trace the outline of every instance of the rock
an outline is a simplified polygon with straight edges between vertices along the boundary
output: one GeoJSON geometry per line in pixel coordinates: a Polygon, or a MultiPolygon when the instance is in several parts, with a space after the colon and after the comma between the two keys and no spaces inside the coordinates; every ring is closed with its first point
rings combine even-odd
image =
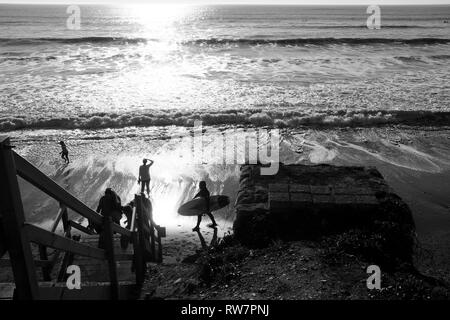
{"type": "Polygon", "coordinates": [[[190,279],[185,282],[184,287],[183,293],[191,294],[196,290],[198,286],[198,282],[192,279],[190,279]]]}
{"type": "Polygon", "coordinates": [[[248,247],[266,247],[275,240],[298,240],[317,239],[324,236],[340,234],[357,229],[383,239],[382,248],[376,249],[375,258],[383,263],[392,262],[397,259],[411,263],[413,251],[415,226],[411,211],[405,203],[393,192],[377,169],[373,167],[349,167],[325,165],[281,165],[277,175],[267,176],[260,174],[261,165],[242,165],[241,172],[239,193],[246,196],[236,200],[236,218],[233,225],[234,234],[237,240],[248,247]]]}

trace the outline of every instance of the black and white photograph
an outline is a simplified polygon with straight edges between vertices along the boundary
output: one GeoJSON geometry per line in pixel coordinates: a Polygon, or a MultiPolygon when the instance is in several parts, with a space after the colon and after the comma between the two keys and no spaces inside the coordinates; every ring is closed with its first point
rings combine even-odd
{"type": "Polygon", "coordinates": [[[277,316],[271,304],[286,300],[291,304],[315,301],[450,301],[450,0],[425,0],[242,0],[0,0],[0,300],[41,300],[142,300],[142,306],[174,301],[164,307],[177,318],[269,318],[277,316]]]}

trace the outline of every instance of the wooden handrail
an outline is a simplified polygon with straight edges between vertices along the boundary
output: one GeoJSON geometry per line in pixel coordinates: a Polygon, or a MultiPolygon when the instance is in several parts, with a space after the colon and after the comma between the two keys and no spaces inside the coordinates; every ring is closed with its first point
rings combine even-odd
{"type": "Polygon", "coordinates": [[[156,261],[154,246],[155,239],[154,232],[155,226],[152,219],[151,208],[151,202],[143,195],[135,195],[136,205],[133,209],[129,230],[112,221],[112,217],[100,215],[75,197],[19,155],[12,151],[9,138],[0,136],[0,199],[2,204],[0,222],[0,257],[9,250],[10,260],[0,259],[0,264],[10,263],[12,267],[17,291],[17,298],[22,299],[39,299],[39,293],[35,267],[42,267],[44,278],[50,278],[51,271],[61,253],[65,252],[64,259],[59,271],[58,280],[63,282],[67,265],[72,263],[74,255],[79,255],[109,262],[108,266],[111,288],[111,297],[116,300],[119,296],[119,285],[116,262],[133,259],[132,270],[136,272],[136,282],[140,287],[145,279],[146,261],[156,261]],[[60,207],[56,217],[49,230],[27,223],[23,211],[23,206],[17,179],[17,175],[59,202],[60,207]],[[105,249],[99,248],[75,241],[71,237],[72,227],[85,233],[92,234],[89,229],[74,221],[69,219],[68,209],[80,215],[96,226],[102,227],[103,231],[99,239],[105,249]],[[114,254],[114,232],[130,238],[133,244],[133,253],[114,254]],[[38,244],[40,259],[33,259],[30,242],[38,244]],[[64,228],[64,235],[55,234],[61,222],[64,228]],[[48,256],[48,248],[56,249],[52,258],[48,256]]]}
{"type": "MultiPolygon", "coordinates": [[[[51,265],[52,261],[44,260],[43,260],[37,259],[39,260],[34,260],[33,262],[36,267],[45,267],[49,265],[51,265]]],[[[11,262],[10,259],[0,259],[0,267],[7,267],[11,266],[11,262]]]]}
{"type": "Polygon", "coordinates": [[[13,151],[17,174],[30,183],[53,198],[64,204],[71,209],[98,225],[102,224],[102,217],[94,211],[57,184],[57,183],[48,177],[23,158],[14,152],[13,151]]]}
{"type": "Polygon", "coordinates": [[[133,232],[135,231],[136,223],[136,219],[137,215],[136,214],[136,204],[133,208],[132,213],[131,223],[130,227],[130,231],[133,232]]]}
{"type": "Polygon", "coordinates": [[[25,218],[21,196],[16,173],[17,171],[14,159],[14,153],[8,137],[0,137],[0,186],[1,220],[3,236],[8,250],[14,277],[16,288],[16,298],[24,300],[35,299],[39,299],[39,292],[32,252],[27,235],[23,230],[23,226],[25,218]]]}
{"type": "MultiPolygon", "coordinates": [[[[95,224],[102,225],[102,216],[97,213],[64,189],[22,157],[14,152],[13,151],[17,174],[30,183],[53,198],[64,204],[66,206],[89,220],[95,224]]],[[[113,231],[126,236],[130,237],[131,233],[126,229],[114,223],[112,226],[113,231]]]]}
{"type": "Polygon", "coordinates": [[[51,232],[55,232],[61,220],[63,212],[63,210],[61,207],[58,211],[57,217],[54,222],[50,230],[51,232]]]}
{"type": "Polygon", "coordinates": [[[131,233],[128,229],[124,228],[119,225],[115,223],[112,223],[111,227],[113,232],[115,232],[128,237],[131,237],[131,233]]]}
{"type": "Polygon", "coordinates": [[[24,229],[28,236],[31,242],[32,242],[56,249],[62,250],[71,253],[102,260],[106,260],[106,255],[104,250],[83,244],[40,228],[31,224],[25,223],[24,229]]]}
{"type": "Polygon", "coordinates": [[[76,222],[72,220],[69,220],[69,225],[74,228],[78,230],[87,234],[91,235],[96,234],[87,228],[76,222]]]}

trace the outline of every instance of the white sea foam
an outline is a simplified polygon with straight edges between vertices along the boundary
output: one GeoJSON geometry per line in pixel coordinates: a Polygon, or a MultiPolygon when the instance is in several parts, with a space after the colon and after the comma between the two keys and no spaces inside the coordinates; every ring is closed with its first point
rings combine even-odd
{"type": "Polygon", "coordinates": [[[306,108],[302,111],[265,111],[261,109],[247,110],[229,110],[213,112],[166,111],[156,110],[152,112],[140,113],[108,114],[102,113],[82,115],[75,117],[64,117],[38,118],[26,116],[18,117],[0,117],[0,131],[7,131],[25,129],[91,129],[120,128],[136,126],[179,126],[192,127],[195,120],[200,120],[206,125],[234,125],[267,126],[284,128],[311,127],[367,127],[385,125],[409,125],[446,126],[450,125],[450,112],[436,111],[425,111],[419,110],[415,111],[373,110],[335,111],[328,110],[324,112],[316,111],[306,108]]]}

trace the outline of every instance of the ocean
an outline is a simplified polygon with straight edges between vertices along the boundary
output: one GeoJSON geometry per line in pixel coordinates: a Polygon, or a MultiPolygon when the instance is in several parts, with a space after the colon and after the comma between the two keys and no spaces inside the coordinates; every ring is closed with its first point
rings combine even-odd
{"type": "MultiPolygon", "coordinates": [[[[436,238],[450,237],[450,105],[450,6],[381,6],[381,30],[367,28],[367,6],[248,6],[244,5],[206,6],[156,5],[142,6],[80,6],[80,30],[73,30],[67,27],[67,5],[0,5],[0,133],[11,136],[18,152],[94,208],[104,188],[110,185],[127,201],[137,189],[136,178],[138,166],[143,156],[154,158],[152,194],[157,220],[177,230],[187,223],[175,214],[178,205],[193,195],[199,180],[205,179],[213,193],[229,193],[232,197],[238,187],[239,166],[210,164],[195,165],[185,156],[188,150],[182,136],[188,136],[195,120],[201,120],[214,149],[218,129],[221,134],[237,129],[260,128],[281,130],[280,160],[286,163],[357,165],[375,165],[394,189],[412,208],[420,236],[436,238]],[[58,155],[58,140],[65,140],[73,161],[65,167],[58,155]]],[[[49,225],[54,218],[52,211],[58,205],[22,182],[27,214],[33,222],[49,225]]],[[[219,214],[227,232],[233,218],[233,210],[231,206],[219,214]]]]}
{"type": "Polygon", "coordinates": [[[0,5],[0,62],[2,77],[0,84],[1,130],[37,128],[74,128],[87,129],[166,125],[192,125],[192,119],[203,119],[204,124],[246,124],[297,127],[301,125],[329,125],[333,126],[419,123],[448,122],[449,81],[450,24],[444,22],[450,18],[450,7],[381,7],[381,30],[369,30],[366,25],[366,7],[240,6],[140,6],[132,7],[80,6],[81,30],[67,29],[67,6],[30,6],[0,5]]]}

